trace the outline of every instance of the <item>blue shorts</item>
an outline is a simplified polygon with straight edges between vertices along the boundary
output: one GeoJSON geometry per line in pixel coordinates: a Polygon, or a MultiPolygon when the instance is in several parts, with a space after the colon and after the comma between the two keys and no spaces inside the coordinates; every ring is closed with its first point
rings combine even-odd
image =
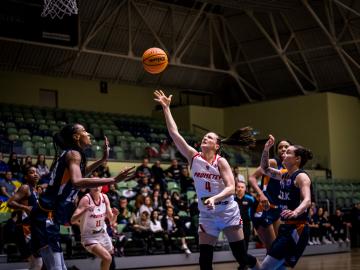
{"type": "Polygon", "coordinates": [[[49,212],[43,211],[36,205],[32,210],[30,217],[31,221],[31,245],[33,251],[38,251],[45,246],[49,246],[53,252],[62,252],[60,241],[60,225],[55,220],[49,219],[49,212]]]}
{"type": "Polygon", "coordinates": [[[279,260],[285,259],[286,265],[292,267],[294,267],[299,259],[303,253],[307,245],[309,237],[309,228],[307,224],[301,224],[297,225],[289,224],[280,224],[278,235],[272,244],[269,253],[267,254],[279,260]]]}
{"type": "Polygon", "coordinates": [[[255,229],[256,229],[261,226],[261,227],[265,227],[265,228],[272,224],[280,218],[281,210],[280,208],[270,208],[270,209],[266,211],[264,210],[261,212],[255,212],[252,218],[253,225],[255,229]]]}

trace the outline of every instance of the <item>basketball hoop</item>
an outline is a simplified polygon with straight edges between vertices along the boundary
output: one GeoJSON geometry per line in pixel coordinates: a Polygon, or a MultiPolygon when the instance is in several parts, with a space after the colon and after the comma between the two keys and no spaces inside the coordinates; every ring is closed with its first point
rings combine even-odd
{"type": "Polygon", "coordinates": [[[57,18],[62,19],[64,15],[68,15],[70,16],[73,14],[78,14],[78,10],[76,2],[76,0],[44,0],[44,5],[43,10],[41,16],[44,17],[50,16],[53,19],[57,17],[57,18]]]}

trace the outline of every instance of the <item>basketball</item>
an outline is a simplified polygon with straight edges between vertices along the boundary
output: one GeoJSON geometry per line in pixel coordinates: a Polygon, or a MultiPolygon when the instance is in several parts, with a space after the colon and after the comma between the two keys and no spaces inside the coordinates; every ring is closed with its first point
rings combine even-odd
{"type": "Polygon", "coordinates": [[[142,59],[144,69],[148,72],[152,74],[156,74],[160,73],[165,70],[168,64],[168,59],[167,55],[162,49],[153,47],[155,48],[150,48],[146,50],[143,54],[142,59]]]}

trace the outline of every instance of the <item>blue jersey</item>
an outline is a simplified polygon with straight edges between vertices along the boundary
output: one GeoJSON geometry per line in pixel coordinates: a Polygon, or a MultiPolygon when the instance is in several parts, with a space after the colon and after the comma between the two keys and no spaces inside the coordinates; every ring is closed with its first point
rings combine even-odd
{"type": "MultiPolygon", "coordinates": [[[[283,174],[282,176],[283,180],[280,181],[280,192],[279,197],[281,201],[280,205],[279,205],[282,210],[289,209],[289,210],[293,210],[297,208],[301,203],[301,192],[299,188],[295,185],[295,180],[297,176],[301,173],[307,173],[303,170],[299,169],[291,175],[287,173],[283,174]]],[[[300,220],[307,221],[308,219],[308,211],[306,210],[305,212],[298,216],[295,220],[300,220]]]]}
{"type": "MultiPolygon", "coordinates": [[[[276,179],[274,179],[266,175],[262,176],[261,188],[264,194],[268,199],[270,204],[276,206],[280,204],[279,194],[280,188],[280,181],[276,179]]],[[[282,164],[280,160],[276,159],[277,165],[277,169],[284,173],[287,171],[283,165],[282,164]]]]}
{"type": "MultiPolygon", "coordinates": [[[[72,150],[67,150],[62,152],[56,163],[56,164],[51,173],[50,181],[48,186],[45,191],[39,197],[39,204],[40,208],[46,211],[52,211],[55,218],[58,223],[64,224],[69,222],[73,213],[75,209],[74,201],[78,193],[78,189],[74,187],[71,181],[68,165],[66,161],[66,154],[72,150]]],[[[83,177],[85,174],[85,164],[82,159],[80,166],[83,177]]]]}

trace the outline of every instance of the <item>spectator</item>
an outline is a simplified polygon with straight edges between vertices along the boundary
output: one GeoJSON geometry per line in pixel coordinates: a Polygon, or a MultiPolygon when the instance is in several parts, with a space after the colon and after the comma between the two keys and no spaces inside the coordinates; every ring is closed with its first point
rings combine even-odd
{"type": "Polygon", "coordinates": [[[127,199],[124,197],[120,197],[119,202],[119,214],[117,218],[117,223],[119,224],[123,224],[127,225],[123,231],[129,230],[129,226],[134,218],[134,215],[132,211],[131,207],[129,207],[127,199]]]}
{"type": "Polygon", "coordinates": [[[309,237],[310,235],[308,242],[309,245],[319,245],[321,244],[319,238],[320,234],[319,233],[319,221],[318,217],[316,213],[314,213],[313,207],[309,208],[309,237]]]}
{"type": "Polygon", "coordinates": [[[24,158],[22,158],[20,163],[21,165],[21,171],[24,175],[24,170],[25,172],[27,168],[35,166],[34,165],[32,161],[32,157],[31,156],[27,156],[24,158]]]}
{"type": "Polygon", "coordinates": [[[187,203],[183,200],[181,198],[178,192],[176,192],[176,191],[172,193],[171,198],[172,205],[173,205],[175,209],[178,209],[178,211],[186,211],[188,210],[187,203]]]}
{"type": "Polygon", "coordinates": [[[149,179],[152,178],[152,173],[150,168],[149,167],[149,160],[148,158],[144,158],[142,164],[136,168],[136,176],[139,177],[143,177],[145,176],[149,178],[149,179]]]}
{"type": "Polygon", "coordinates": [[[335,214],[336,215],[331,216],[330,220],[332,232],[333,232],[334,240],[338,242],[338,243],[342,243],[345,241],[349,241],[347,237],[347,228],[346,223],[343,218],[343,214],[340,209],[336,209],[335,214]]]}
{"type": "Polygon", "coordinates": [[[167,139],[165,139],[161,141],[160,148],[160,156],[162,160],[170,160],[171,154],[170,144],[167,139]]]}
{"type": "Polygon", "coordinates": [[[120,195],[118,191],[116,189],[115,184],[110,184],[109,187],[109,191],[107,193],[108,199],[109,197],[110,204],[112,208],[114,207],[118,209],[119,209],[119,205],[120,195]]]}
{"type": "Polygon", "coordinates": [[[13,196],[17,189],[18,188],[21,186],[21,183],[13,178],[12,176],[13,176],[11,171],[7,171],[5,174],[5,178],[0,180],[0,198],[2,201],[6,201],[12,196],[13,196]]]}
{"type": "Polygon", "coordinates": [[[194,186],[194,182],[192,178],[189,175],[189,171],[187,166],[183,166],[181,170],[180,179],[180,181],[181,193],[185,193],[189,190],[195,190],[194,186]]]}
{"type": "Polygon", "coordinates": [[[175,215],[174,214],[174,210],[171,206],[166,208],[166,213],[163,217],[161,221],[162,228],[164,229],[165,233],[165,252],[168,253],[170,252],[169,248],[170,246],[174,246],[174,242],[173,244],[172,240],[174,238],[180,237],[182,243],[181,248],[185,253],[187,255],[191,254],[191,252],[187,245],[184,231],[179,221],[180,220],[179,216],[175,215]]]}
{"type": "Polygon", "coordinates": [[[36,162],[35,166],[37,169],[37,173],[39,174],[40,178],[39,184],[44,184],[42,183],[48,184],[48,183],[50,180],[49,174],[50,172],[48,167],[46,163],[46,159],[44,155],[40,154],[37,158],[37,162],[36,162]]]}
{"type": "Polygon", "coordinates": [[[148,194],[151,193],[152,189],[152,185],[149,181],[149,178],[146,176],[142,176],[139,182],[138,188],[139,186],[140,190],[146,190],[146,191],[148,194]]]}
{"type": "Polygon", "coordinates": [[[322,244],[331,244],[332,242],[330,241],[331,237],[330,235],[331,233],[331,224],[330,224],[327,216],[327,212],[321,207],[319,207],[318,210],[319,228],[319,237],[322,244]]]}
{"type": "Polygon", "coordinates": [[[0,152],[0,178],[3,178],[5,175],[6,171],[9,171],[9,167],[7,163],[3,160],[3,154],[4,153],[0,152]]]}
{"type": "Polygon", "coordinates": [[[239,166],[235,166],[234,169],[234,175],[235,181],[237,181],[245,183],[246,186],[247,184],[247,182],[243,174],[241,174],[241,170],[239,166]]]}
{"type": "Polygon", "coordinates": [[[147,254],[151,254],[152,252],[151,248],[152,248],[151,238],[150,221],[150,215],[147,211],[143,211],[140,215],[140,217],[136,219],[135,223],[133,226],[133,237],[139,240],[144,241],[145,247],[146,245],[146,250],[147,254]]]}
{"type": "Polygon", "coordinates": [[[153,204],[152,204],[155,211],[157,209],[161,211],[163,210],[162,205],[162,203],[160,191],[159,189],[154,189],[152,196],[151,196],[153,204]]]}
{"type": "Polygon", "coordinates": [[[152,242],[156,243],[155,239],[158,238],[162,238],[164,245],[165,243],[165,236],[164,231],[161,225],[161,223],[159,219],[159,211],[155,210],[154,209],[151,213],[150,218],[150,228],[151,232],[152,242]]]}
{"type": "Polygon", "coordinates": [[[165,173],[161,166],[161,164],[160,160],[156,160],[154,164],[151,169],[154,180],[154,184],[158,183],[160,185],[161,191],[164,191],[166,186],[165,177],[165,173]]]}
{"type": "Polygon", "coordinates": [[[172,159],[171,164],[171,166],[167,168],[166,172],[170,178],[171,178],[177,182],[179,183],[180,179],[180,176],[181,168],[178,163],[178,160],[176,159],[172,159]]]}
{"type": "Polygon", "coordinates": [[[21,173],[21,166],[18,159],[17,158],[17,154],[14,152],[12,152],[9,157],[8,164],[7,162],[10,171],[12,172],[13,176],[19,178],[21,173]]]}
{"type": "Polygon", "coordinates": [[[151,197],[149,195],[144,198],[144,203],[140,206],[139,211],[139,215],[141,215],[144,211],[148,212],[149,216],[150,216],[150,215],[153,210],[151,197]]]}

